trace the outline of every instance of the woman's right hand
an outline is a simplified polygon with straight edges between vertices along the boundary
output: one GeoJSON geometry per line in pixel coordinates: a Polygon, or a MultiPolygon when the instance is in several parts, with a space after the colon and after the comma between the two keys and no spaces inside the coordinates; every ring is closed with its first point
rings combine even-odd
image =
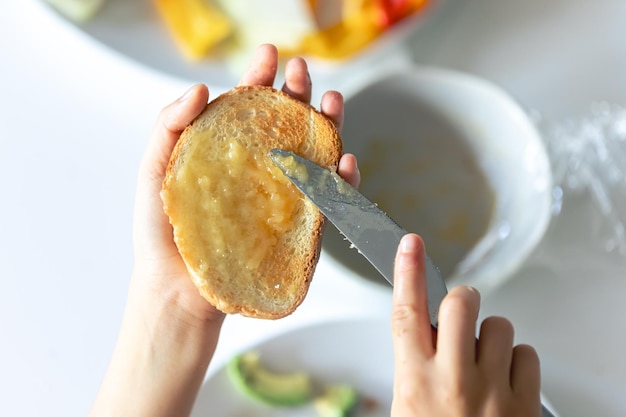
{"type": "Polygon", "coordinates": [[[475,335],[481,297],[476,289],[461,286],[452,288],[440,306],[438,331],[434,332],[430,324],[427,301],[424,245],[420,237],[413,233],[403,237],[396,256],[392,316],[392,325],[395,361],[394,391],[391,416],[396,417],[421,416],[440,417],[541,417],[540,384],[540,366],[536,351],[529,345],[513,345],[514,329],[509,321],[501,317],[489,317],[482,322],[478,340],[475,335]]]}

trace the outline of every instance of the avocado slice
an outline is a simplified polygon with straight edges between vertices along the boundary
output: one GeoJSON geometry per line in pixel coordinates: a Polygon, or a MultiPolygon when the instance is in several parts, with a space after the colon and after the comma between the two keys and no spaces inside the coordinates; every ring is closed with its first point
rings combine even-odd
{"type": "Polygon", "coordinates": [[[228,372],[236,387],[242,392],[250,397],[270,405],[284,407],[292,407],[308,403],[312,398],[313,387],[310,376],[303,372],[281,374],[270,372],[261,365],[259,352],[251,351],[233,357],[228,365],[228,372]]]}
{"type": "Polygon", "coordinates": [[[358,393],[353,387],[345,384],[339,384],[326,386],[323,394],[314,400],[314,405],[317,412],[320,417],[347,417],[352,414],[358,403],[358,393]]]}

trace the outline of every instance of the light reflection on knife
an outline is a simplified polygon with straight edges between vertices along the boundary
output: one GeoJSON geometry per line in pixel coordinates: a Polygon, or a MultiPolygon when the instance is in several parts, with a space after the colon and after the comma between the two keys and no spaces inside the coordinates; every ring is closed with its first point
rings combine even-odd
{"type": "MultiPolygon", "coordinates": [[[[357,249],[381,274],[393,286],[393,268],[395,256],[400,240],[407,232],[378,207],[345,181],[337,174],[291,152],[273,148],[269,153],[270,158],[292,182],[357,249]]],[[[447,288],[439,271],[427,255],[426,265],[428,304],[431,325],[437,329],[439,305],[447,293],[447,288]]],[[[542,417],[554,417],[553,413],[542,404],[542,417]]]]}

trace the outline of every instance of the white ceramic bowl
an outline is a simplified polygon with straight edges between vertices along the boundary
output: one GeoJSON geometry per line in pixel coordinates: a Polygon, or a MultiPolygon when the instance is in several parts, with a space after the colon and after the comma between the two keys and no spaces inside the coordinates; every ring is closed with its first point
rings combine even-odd
{"type": "MultiPolygon", "coordinates": [[[[483,292],[491,290],[519,268],[543,236],[550,220],[552,177],[548,158],[540,136],[524,111],[505,91],[485,80],[470,75],[443,69],[418,67],[406,69],[367,83],[345,100],[344,150],[357,155],[362,175],[360,190],[406,229],[422,235],[429,255],[441,270],[448,285],[473,285],[483,292]]],[[[372,267],[355,251],[351,250],[335,229],[329,226],[322,247],[336,267],[384,283],[372,267]]]]}

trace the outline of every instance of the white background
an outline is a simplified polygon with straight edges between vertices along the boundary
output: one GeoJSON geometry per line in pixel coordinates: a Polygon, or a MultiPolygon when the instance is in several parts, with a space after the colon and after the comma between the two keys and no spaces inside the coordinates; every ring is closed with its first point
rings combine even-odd
{"type": "MultiPolygon", "coordinates": [[[[131,219],[136,169],[158,110],[182,93],[193,81],[153,71],[94,42],[32,0],[0,2],[0,178],[0,416],[86,416],[96,394],[116,338],[132,266],[131,219]]],[[[625,259],[607,250],[597,241],[605,225],[592,199],[584,195],[567,197],[546,238],[526,266],[507,283],[484,300],[483,314],[505,315],[515,323],[518,341],[534,344],[543,359],[543,390],[562,416],[626,416],[626,360],[625,259]]],[[[526,108],[556,122],[584,117],[593,101],[603,100],[626,106],[626,4],[623,0],[571,1],[468,0],[450,3],[444,13],[417,32],[409,48],[418,63],[452,67],[480,75],[507,89],[526,108]]],[[[217,365],[234,349],[265,335],[324,318],[351,316],[381,316],[389,313],[389,289],[342,275],[323,256],[306,302],[293,316],[274,323],[232,317],[227,320],[216,358],[217,365]]],[[[317,85],[320,91],[326,88],[343,89],[339,77],[337,84],[317,85]]]]}

